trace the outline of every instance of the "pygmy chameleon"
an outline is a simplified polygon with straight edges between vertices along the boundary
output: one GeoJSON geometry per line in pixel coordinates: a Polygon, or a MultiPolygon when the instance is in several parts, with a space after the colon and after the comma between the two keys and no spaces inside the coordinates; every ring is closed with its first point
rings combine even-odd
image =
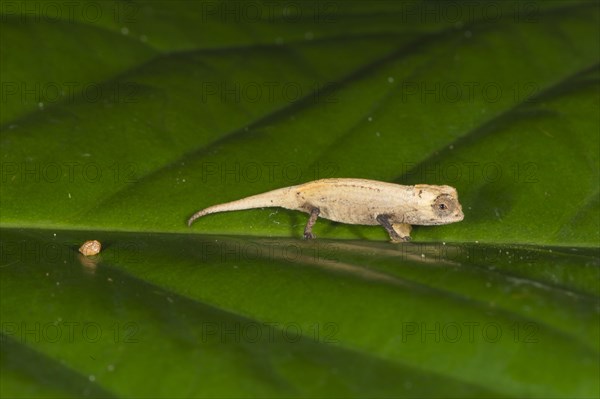
{"type": "Polygon", "coordinates": [[[372,180],[349,178],[332,178],[318,180],[275,190],[234,201],[209,207],[196,212],[188,221],[188,227],[198,218],[213,213],[270,207],[278,207],[305,212],[310,215],[304,231],[304,239],[315,239],[312,229],[318,217],[347,224],[368,225],[382,225],[388,233],[392,242],[409,241],[412,225],[440,225],[462,221],[464,217],[456,189],[445,185],[440,186],[423,184],[408,186],[372,180]]]}

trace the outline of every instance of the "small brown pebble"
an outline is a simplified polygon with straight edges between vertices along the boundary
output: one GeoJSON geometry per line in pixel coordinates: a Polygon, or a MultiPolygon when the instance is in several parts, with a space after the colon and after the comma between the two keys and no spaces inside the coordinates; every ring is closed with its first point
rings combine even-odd
{"type": "Polygon", "coordinates": [[[95,240],[88,240],[79,248],[79,252],[86,256],[90,256],[97,255],[101,250],[101,244],[99,241],[95,240]]]}

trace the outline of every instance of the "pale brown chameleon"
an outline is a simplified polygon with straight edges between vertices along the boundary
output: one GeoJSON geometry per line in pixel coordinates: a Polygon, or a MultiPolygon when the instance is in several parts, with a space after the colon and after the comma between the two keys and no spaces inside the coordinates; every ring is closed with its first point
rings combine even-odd
{"type": "Polygon", "coordinates": [[[348,178],[332,178],[318,180],[294,186],[278,189],[227,203],[212,206],[196,212],[188,221],[189,227],[198,218],[212,213],[270,207],[278,207],[305,212],[311,215],[304,230],[304,238],[309,239],[315,238],[312,229],[319,216],[334,221],[348,224],[367,225],[382,225],[388,233],[392,242],[409,241],[412,225],[442,225],[461,221],[464,217],[456,189],[452,187],[422,184],[407,186],[372,180],[348,178]]]}

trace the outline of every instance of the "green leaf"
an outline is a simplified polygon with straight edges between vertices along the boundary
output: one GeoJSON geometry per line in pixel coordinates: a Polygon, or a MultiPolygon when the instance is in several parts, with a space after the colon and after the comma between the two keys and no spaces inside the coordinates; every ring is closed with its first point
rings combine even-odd
{"type": "Polygon", "coordinates": [[[1,136],[1,217],[0,296],[2,346],[0,392],[3,397],[594,397],[600,396],[600,255],[599,7],[597,2],[335,2],[271,3],[239,2],[4,2],[0,8],[1,136]],[[431,227],[414,226],[412,243],[392,245],[381,227],[344,225],[318,219],[315,242],[300,240],[307,215],[277,208],[210,215],[188,228],[184,221],[199,208],[324,177],[359,177],[406,184],[448,184],[457,188],[466,218],[460,223],[431,227]],[[101,240],[104,249],[98,256],[84,257],[76,249],[89,239],[101,240]]]}

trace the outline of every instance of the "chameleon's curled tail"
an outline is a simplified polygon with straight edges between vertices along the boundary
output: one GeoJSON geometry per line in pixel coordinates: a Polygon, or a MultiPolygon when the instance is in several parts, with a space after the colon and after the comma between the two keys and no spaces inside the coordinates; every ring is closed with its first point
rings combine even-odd
{"type": "Polygon", "coordinates": [[[290,203],[290,191],[294,189],[294,187],[286,187],[234,201],[216,205],[200,210],[190,217],[187,223],[190,227],[195,220],[206,215],[214,213],[232,211],[270,207],[285,207],[292,206],[290,203]]]}

